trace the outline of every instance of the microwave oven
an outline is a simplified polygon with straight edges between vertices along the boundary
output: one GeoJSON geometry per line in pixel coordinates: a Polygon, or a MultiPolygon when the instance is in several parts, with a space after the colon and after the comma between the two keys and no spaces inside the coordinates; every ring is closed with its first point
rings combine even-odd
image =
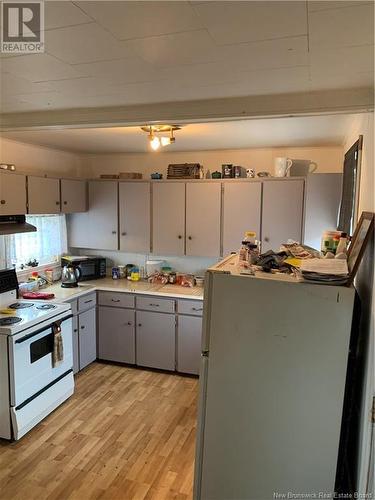
{"type": "Polygon", "coordinates": [[[70,265],[79,268],[81,274],[80,281],[92,280],[100,278],[104,278],[106,275],[106,259],[102,257],[92,256],[88,257],[80,256],[63,256],[61,259],[61,266],[70,265]]]}

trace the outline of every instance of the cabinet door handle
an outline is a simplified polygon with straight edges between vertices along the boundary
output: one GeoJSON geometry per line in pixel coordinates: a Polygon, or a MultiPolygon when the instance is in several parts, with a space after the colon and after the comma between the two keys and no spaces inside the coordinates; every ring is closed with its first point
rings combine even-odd
{"type": "Polygon", "coordinates": [[[153,303],[149,303],[149,306],[154,307],[160,307],[160,305],[158,304],[153,303]]]}
{"type": "Polygon", "coordinates": [[[178,239],[182,239],[182,235],[178,235],[178,239]]]}
{"type": "Polygon", "coordinates": [[[78,329],[74,329],[73,331],[74,333],[78,332],[78,329]]]}
{"type": "Polygon", "coordinates": [[[60,205],[60,202],[58,201],[56,201],[56,205],[60,205]]]}
{"type": "Polygon", "coordinates": [[[111,301],[115,303],[119,303],[120,301],[120,299],[111,299],[111,301]]]}
{"type": "Polygon", "coordinates": [[[117,231],[112,231],[113,236],[114,235],[117,234],[117,231]]]}
{"type": "Polygon", "coordinates": [[[67,205],[67,201],[64,201],[63,204],[66,205],[67,205]]]}
{"type": "Polygon", "coordinates": [[[6,204],[6,200],[2,199],[0,202],[2,205],[6,204]]]}
{"type": "Polygon", "coordinates": [[[132,326],[132,324],[130,321],[128,322],[127,323],[128,326],[132,326]]]}
{"type": "Polygon", "coordinates": [[[192,236],[188,236],[188,239],[191,240],[192,240],[192,236]]]}
{"type": "Polygon", "coordinates": [[[121,234],[122,236],[126,236],[128,234],[126,232],[122,232],[121,234]]]}
{"type": "Polygon", "coordinates": [[[137,326],[140,327],[143,325],[140,323],[139,322],[137,326]]]}
{"type": "Polygon", "coordinates": [[[204,309],[202,308],[198,308],[192,307],[192,310],[195,311],[201,311],[204,309]]]}
{"type": "Polygon", "coordinates": [[[83,324],[80,328],[83,330],[84,328],[85,330],[85,326],[83,324]]]}

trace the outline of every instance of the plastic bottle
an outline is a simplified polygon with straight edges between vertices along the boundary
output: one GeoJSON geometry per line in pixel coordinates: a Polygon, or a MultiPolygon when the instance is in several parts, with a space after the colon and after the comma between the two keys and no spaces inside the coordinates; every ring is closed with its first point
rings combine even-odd
{"type": "Polygon", "coordinates": [[[347,249],[347,233],[341,233],[341,237],[340,237],[336,251],[336,254],[346,253],[347,249]]]}

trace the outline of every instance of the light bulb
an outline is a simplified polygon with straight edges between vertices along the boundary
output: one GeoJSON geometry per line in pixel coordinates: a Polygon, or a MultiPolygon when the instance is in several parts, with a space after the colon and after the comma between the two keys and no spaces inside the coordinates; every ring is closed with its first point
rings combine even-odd
{"type": "Polygon", "coordinates": [[[151,148],[155,151],[159,149],[160,145],[160,140],[159,138],[154,136],[150,141],[151,148]]]}
{"type": "Polygon", "coordinates": [[[171,144],[171,139],[168,137],[161,137],[160,142],[161,140],[161,145],[163,146],[167,146],[167,145],[171,144]]]}

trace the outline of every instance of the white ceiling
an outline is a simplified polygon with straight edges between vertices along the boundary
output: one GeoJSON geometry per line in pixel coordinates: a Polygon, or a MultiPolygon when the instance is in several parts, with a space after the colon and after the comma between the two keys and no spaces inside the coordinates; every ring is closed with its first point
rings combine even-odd
{"type": "MultiPolygon", "coordinates": [[[[175,132],[176,143],[161,149],[167,152],[219,149],[254,148],[269,147],[341,145],[348,132],[353,115],[340,115],[335,115],[230,121],[211,123],[191,124],[183,126],[182,130],[175,132]]],[[[3,133],[4,137],[23,142],[36,144],[79,153],[103,153],[144,152],[151,151],[147,138],[147,134],[138,127],[112,127],[106,128],[18,131],[3,133]]]]}
{"type": "Polygon", "coordinates": [[[374,5],[372,1],[206,1],[89,1],[75,2],[46,0],[45,5],[45,54],[1,56],[1,112],[7,112],[123,105],[224,97],[357,87],[373,85],[374,5]]]}

